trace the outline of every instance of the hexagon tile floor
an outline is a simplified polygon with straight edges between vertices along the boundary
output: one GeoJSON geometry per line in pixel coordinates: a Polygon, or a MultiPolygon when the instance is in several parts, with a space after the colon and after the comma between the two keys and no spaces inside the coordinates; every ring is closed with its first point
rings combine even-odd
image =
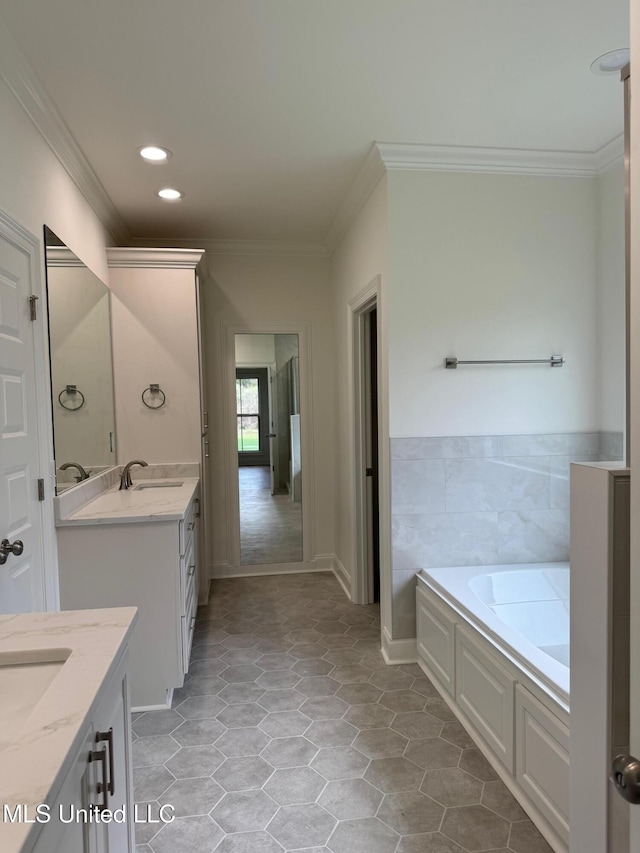
{"type": "Polygon", "coordinates": [[[135,798],[154,810],[167,803],[176,807],[176,820],[157,831],[157,824],[137,824],[137,853],[417,853],[459,853],[466,850],[499,853],[552,853],[549,847],[416,665],[387,667],[380,656],[378,607],[351,605],[332,574],[321,573],[214,581],[209,604],[199,610],[188,678],[174,697],[174,709],[133,715],[135,798]]]}

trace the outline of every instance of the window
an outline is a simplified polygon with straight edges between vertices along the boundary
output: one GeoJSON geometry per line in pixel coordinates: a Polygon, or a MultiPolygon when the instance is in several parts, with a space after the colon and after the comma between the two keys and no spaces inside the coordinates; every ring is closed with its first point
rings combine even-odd
{"type": "Polygon", "coordinates": [[[259,379],[253,378],[236,378],[237,420],[237,439],[239,452],[260,452],[261,448],[260,439],[259,387],[259,379]]]}

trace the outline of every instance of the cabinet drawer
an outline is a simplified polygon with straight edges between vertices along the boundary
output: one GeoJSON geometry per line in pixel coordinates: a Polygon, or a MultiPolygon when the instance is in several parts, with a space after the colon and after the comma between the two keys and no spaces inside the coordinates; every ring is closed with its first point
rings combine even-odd
{"type": "Polygon", "coordinates": [[[522,788],[561,837],[568,842],[569,836],[569,731],[553,714],[526,689],[518,685],[516,691],[516,741],[517,745],[516,768],[516,778],[522,788]]]}
{"type": "Polygon", "coordinates": [[[454,695],[455,664],[454,643],[455,623],[418,585],[416,598],[417,608],[417,651],[420,658],[424,661],[430,672],[447,691],[450,695],[454,695]]]}
{"type": "Polygon", "coordinates": [[[186,613],[189,591],[190,587],[194,586],[196,568],[195,547],[195,540],[192,535],[186,547],[186,552],[180,559],[180,578],[181,600],[181,612],[186,613]]]}
{"type": "Polygon", "coordinates": [[[190,504],[185,514],[185,518],[179,522],[179,538],[180,554],[184,555],[190,541],[193,537],[197,519],[199,515],[199,506],[200,504],[199,497],[196,495],[190,504]]]}
{"type": "Polygon", "coordinates": [[[514,773],[514,696],[515,680],[461,625],[456,625],[456,700],[461,710],[478,733],[510,772],[514,773]]]}

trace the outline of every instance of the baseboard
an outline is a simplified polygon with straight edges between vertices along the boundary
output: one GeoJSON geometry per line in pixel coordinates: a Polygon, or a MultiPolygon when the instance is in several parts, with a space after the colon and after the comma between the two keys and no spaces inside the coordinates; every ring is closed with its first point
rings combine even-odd
{"type": "Polygon", "coordinates": [[[130,709],[132,713],[143,713],[149,711],[164,710],[171,709],[173,698],[174,689],[172,687],[166,691],[166,699],[165,703],[154,704],[148,705],[134,706],[130,709]]]}
{"type": "Polygon", "coordinates": [[[382,631],[382,646],[381,650],[383,658],[387,664],[405,664],[417,662],[417,643],[416,638],[393,640],[390,636],[386,627],[382,631]]]}
{"type": "Polygon", "coordinates": [[[332,555],[333,561],[332,569],[336,578],[342,587],[348,599],[352,601],[351,590],[351,578],[349,573],[336,555],[332,555]]]}
{"type": "Polygon", "coordinates": [[[218,564],[213,568],[216,572],[213,579],[266,576],[275,575],[327,572],[332,570],[332,566],[318,566],[315,560],[311,562],[281,563],[254,565],[231,566],[230,564],[218,564]]]}

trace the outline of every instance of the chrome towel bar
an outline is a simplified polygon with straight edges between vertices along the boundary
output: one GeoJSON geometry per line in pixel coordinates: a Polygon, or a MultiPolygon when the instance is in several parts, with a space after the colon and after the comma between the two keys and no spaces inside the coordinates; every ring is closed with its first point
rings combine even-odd
{"type": "Polygon", "coordinates": [[[460,360],[455,357],[446,357],[444,366],[448,369],[455,369],[460,365],[483,365],[506,364],[545,364],[551,367],[562,367],[565,362],[564,357],[559,355],[553,355],[548,359],[529,359],[515,360],[511,359],[497,360],[460,360]]]}

